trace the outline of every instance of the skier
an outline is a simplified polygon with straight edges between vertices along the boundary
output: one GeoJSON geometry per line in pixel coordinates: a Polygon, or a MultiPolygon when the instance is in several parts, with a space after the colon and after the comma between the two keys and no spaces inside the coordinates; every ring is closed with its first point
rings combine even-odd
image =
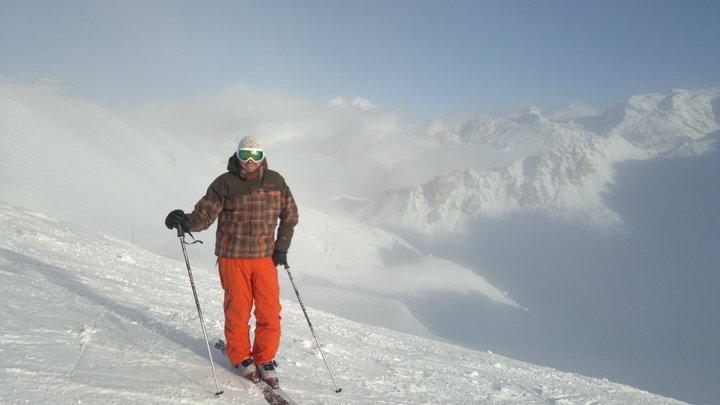
{"type": "Polygon", "coordinates": [[[239,373],[250,381],[257,382],[261,378],[274,388],[280,386],[274,360],[280,342],[281,324],[278,276],[276,267],[282,265],[287,266],[287,254],[298,218],[297,205],[283,177],[277,172],[268,169],[267,160],[262,144],[256,136],[246,136],[240,140],[237,150],[228,160],[227,172],[216,178],[210,185],[191,213],[187,214],[178,209],[169,213],[164,223],[170,230],[179,226],[186,232],[205,230],[218,218],[215,253],[218,258],[220,281],[225,292],[224,303],[226,351],[228,357],[239,373]],[[256,322],[255,337],[251,347],[249,319],[253,303],[256,322]]]}

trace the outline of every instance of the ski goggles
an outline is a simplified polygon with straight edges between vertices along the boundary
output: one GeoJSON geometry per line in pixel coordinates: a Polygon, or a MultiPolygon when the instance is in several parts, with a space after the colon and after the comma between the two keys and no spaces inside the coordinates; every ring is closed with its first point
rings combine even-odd
{"type": "Polygon", "coordinates": [[[258,162],[262,161],[265,157],[264,151],[261,149],[239,149],[236,153],[238,159],[242,162],[246,162],[251,160],[254,162],[258,162]]]}

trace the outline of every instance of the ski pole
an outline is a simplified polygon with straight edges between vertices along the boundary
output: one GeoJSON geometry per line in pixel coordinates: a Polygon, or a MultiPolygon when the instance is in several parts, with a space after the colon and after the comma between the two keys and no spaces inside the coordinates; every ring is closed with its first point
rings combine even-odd
{"type": "Polygon", "coordinates": [[[342,391],[342,388],[339,388],[336,383],[329,366],[324,353],[319,342],[316,334],[300,295],[293,277],[289,269],[289,265],[285,264],[284,263],[284,267],[287,272],[292,285],[310,329],[319,350],[332,381],[335,388],[335,392],[338,393],[342,391]]]}
{"type": "Polygon", "coordinates": [[[201,310],[199,300],[194,281],[186,248],[186,242],[184,237],[184,233],[181,226],[177,225],[177,234],[180,240],[182,249],[188,272],[189,278],[193,293],[203,333],[207,348],[211,366],[217,390],[215,394],[217,397],[223,393],[220,389],[210,347],[205,325],[203,316],[201,310]]]}

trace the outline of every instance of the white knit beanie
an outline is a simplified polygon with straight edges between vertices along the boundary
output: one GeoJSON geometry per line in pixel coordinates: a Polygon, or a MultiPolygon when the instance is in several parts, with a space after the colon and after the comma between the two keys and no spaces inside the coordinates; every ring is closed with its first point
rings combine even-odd
{"type": "Polygon", "coordinates": [[[249,135],[251,136],[246,136],[241,139],[238,145],[238,150],[245,149],[263,149],[263,146],[260,140],[255,136],[249,135]]]}

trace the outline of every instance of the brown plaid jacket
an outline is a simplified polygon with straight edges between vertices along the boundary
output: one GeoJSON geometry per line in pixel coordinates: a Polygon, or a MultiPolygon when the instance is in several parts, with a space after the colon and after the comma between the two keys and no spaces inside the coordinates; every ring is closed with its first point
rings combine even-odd
{"type": "Polygon", "coordinates": [[[263,163],[259,179],[247,179],[242,175],[238,159],[233,155],[228,162],[228,171],[215,179],[208,188],[206,193],[195,206],[193,212],[188,215],[191,231],[200,231],[206,229],[218,218],[215,253],[219,257],[244,258],[253,258],[268,257],[272,255],[273,250],[288,251],[294,231],[294,226],[299,222],[298,209],[289,188],[280,174],[267,168],[267,158],[263,163]],[[277,227],[277,238],[274,236],[277,227]]]}

